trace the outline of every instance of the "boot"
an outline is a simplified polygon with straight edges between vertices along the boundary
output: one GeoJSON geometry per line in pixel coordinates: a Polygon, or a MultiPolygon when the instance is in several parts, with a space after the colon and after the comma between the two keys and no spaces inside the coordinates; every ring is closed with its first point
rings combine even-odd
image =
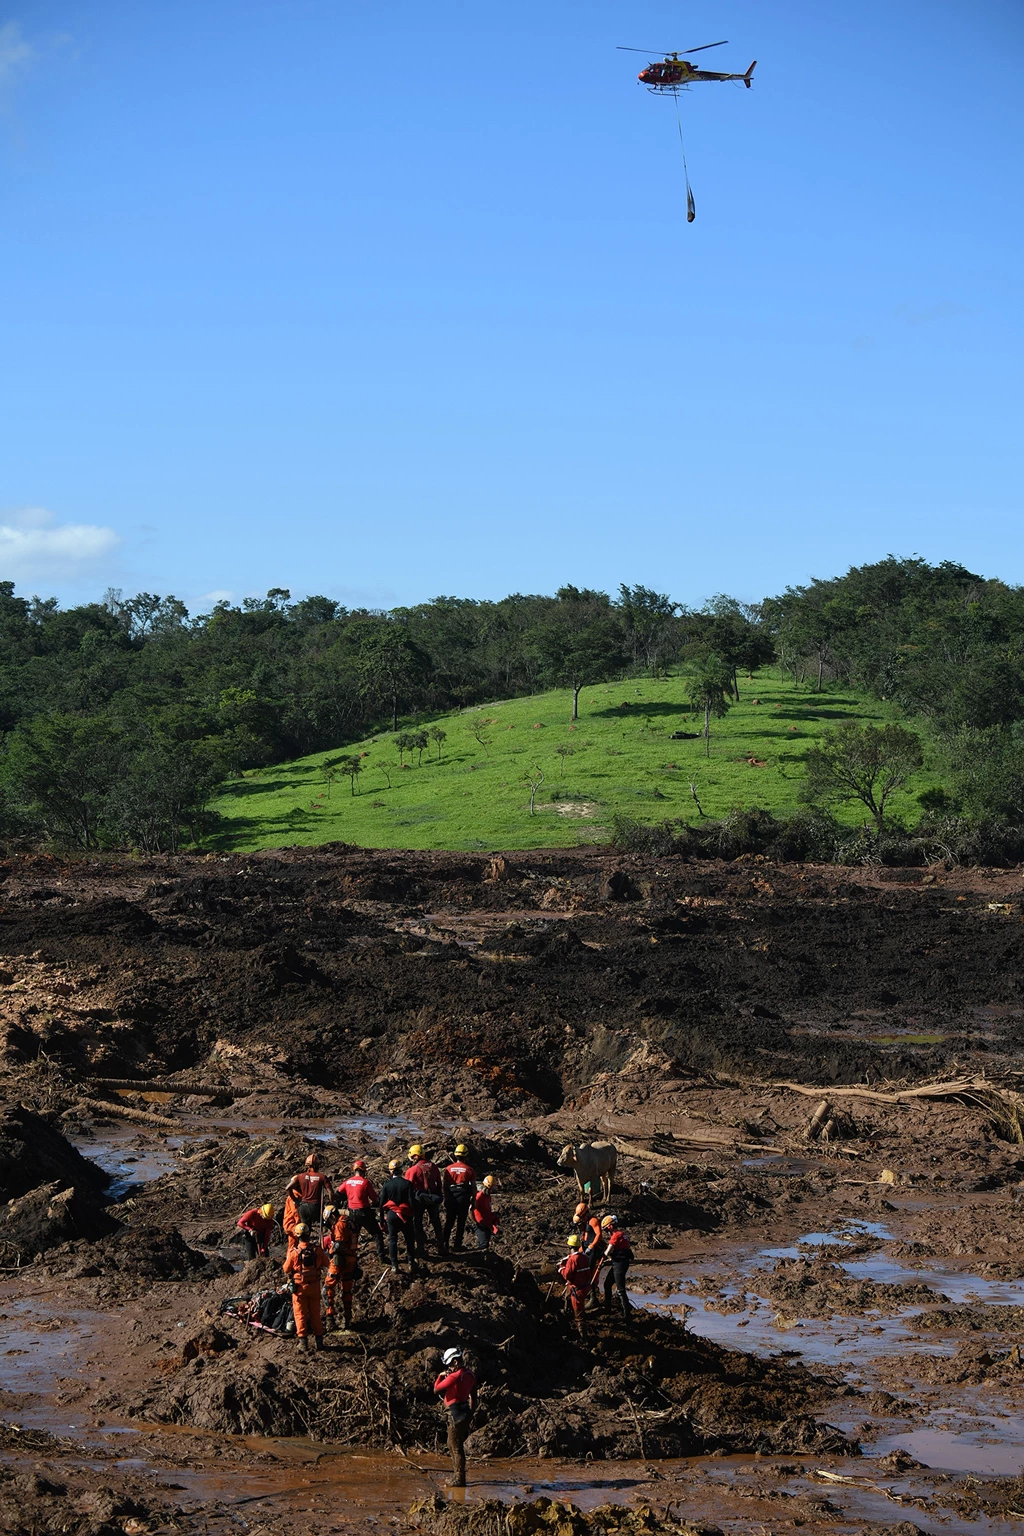
{"type": "Polygon", "coordinates": [[[303,1335],[299,1340],[300,1348],[305,1352],[309,1352],[309,1335],[303,1335]]]}
{"type": "Polygon", "coordinates": [[[325,1349],[325,1341],[322,1334],[314,1335],[315,1344],[315,1348],[317,1351],[325,1349]]]}

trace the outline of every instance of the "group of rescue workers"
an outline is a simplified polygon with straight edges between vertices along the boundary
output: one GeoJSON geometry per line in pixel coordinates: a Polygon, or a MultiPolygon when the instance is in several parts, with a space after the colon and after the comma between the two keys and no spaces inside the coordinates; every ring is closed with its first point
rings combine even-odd
{"type": "MultiPolygon", "coordinates": [[[[487,1250],[499,1230],[492,1206],[493,1175],[479,1179],[467,1159],[468,1148],[460,1142],[450,1163],[442,1169],[427,1157],[420,1143],[408,1148],[409,1164],[393,1159],[378,1193],[361,1158],[354,1159],[350,1176],[335,1187],[314,1152],[287,1185],[280,1222],[288,1244],[284,1262],[285,1288],[290,1292],[296,1334],[303,1349],[324,1348],[324,1332],[336,1326],[335,1304],[340,1290],[342,1332],[352,1327],[353,1287],[361,1272],[358,1260],[360,1233],[367,1233],[386,1272],[399,1273],[399,1245],[402,1240],[412,1274],[426,1266],[428,1221],[440,1255],[462,1250],[467,1221],[472,1214],[478,1250],[487,1250]]],[[[625,1281],[634,1252],[616,1215],[595,1216],[586,1197],[576,1207],[566,1256],[557,1269],[564,1284],[564,1305],[571,1311],[581,1338],[586,1339],[586,1309],[601,1305],[597,1281],[605,1265],[604,1308],[610,1309],[613,1286],[627,1322],[632,1310],[625,1281]]],[[[461,1349],[450,1347],[442,1355],[443,1370],[434,1383],[448,1417],[448,1444],[453,1466],[453,1486],[466,1486],[465,1444],[477,1403],[477,1377],[464,1363],[461,1349]]],[[[245,1211],[236,1223],[248,1258],[266,1257],[278,1213],[270,1203],[245,1211]]]]}
{"type": "Polygon", "coordinates": [[[628,1323],[632,1309],[626,1286],[626,1277],[633,1258],[633,1252],[628,1233],[623,1229],[616,1214],[607,1214],[602,1219],[593,1214],[588,1201],[584,1198],[576,1207],[573,1218],[574,1230],[565,1241],[569,1252],[558,1267],[565,1287],[565,1304],[572,1311],[581,1339],[586,1339],[586,1312],[589,1304],[593,1309],[600,1305],[598,1281],[602,1268],[607,1265],[603,1286],[604,1308],[610,1310],[613,1285],[625,1318],[628,1323]]]}
{"type": "MultiPolygon", "coordinates": [[[[420,1144],[410,1146],[408,1167],[396,1158],[389,1163],[388,1176],[378,1193],[362,1158],[353,1161],[351,1175],[336,1187],[321,1167],[319,1154],[310,1153],[301,1172],[288,1181],[280,1222],[289,1246],[283,1267],[291,1294],[296,1333],[303,1348],[322,1348],[324,1331],[334,1327],[339,1289],[343,1332],[351,1326],[354,1283],[361,1273],[357,1256],[361,1232],[373,1242],[379,1261],[398,1273],[400,1240],[413,1274],[426,1265],[428,1219],[439,1254],[462,1251],[467,1220],[472,1214],[478,1250],[487,1250],[499,1227],[492,1208],[493,1175],[479,1179],[466,1158],[467,1146],[459,1144],[450,1163],[442,1169],[426,1156],[420,1144]],[[321,1288],[326,1301],[326,1317],[321,1310],[321,1288]]],[[[236,1223],[248,1258],[265,1257],[278,1214],[270,1203],[245,1211],[236,1223]]]]}

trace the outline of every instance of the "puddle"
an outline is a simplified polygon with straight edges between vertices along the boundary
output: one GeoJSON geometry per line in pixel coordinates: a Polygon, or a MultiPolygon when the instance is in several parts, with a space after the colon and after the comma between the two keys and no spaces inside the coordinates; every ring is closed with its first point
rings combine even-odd
{"type": "Polygon", "coordinates": [[[779,1154],[743,1159],[741,1167],[769,1176],[790,1177],[799,1177],[818,1172],[826,1167],[831,1174],[834,1170],[831,1165],[815,1159],[791,1157],[779,1154]]]}
{"type": "Polygon", "coordinates": [[[299,1118],[294,1117],[224,1118],[192,1114],[182,1118],[194,1131],[240,1130],[252,1135],[272,1135],[286,1129],[327,1145],[334,1144],[348,1133],[358,1133],[378,1142],[385,1142],[393,1136],[429,1138],[431,1133],[450,1134],[464,1129],[487,1137],[501,1131],[520,1129],[520,1121],[422,1118],[363,1115],[352,1115],[299,1118]]]}
{"type": "MultiPolygon", "coordinates": [[[[103,1169],[112,1178],[106,1192],[112,1200],[119,1200],[134,1186],[152,1182],[176,1168],[172,1140],[159,1143],[131,1128],[121,1130],[114,1128],[95,1136],[71,1136],[67,1139],[80,1153],[103,1169]]],[[[175,1138],[174,1143],[180,1146],[182,1138],[175,1138]]]]}
{"type": "Polygon", "coordinates": [[[994,1422],[966,1431],[925,1427],[901,1434],[881,1437],[872,1448],[872,1454],[882,1455],[896,1448],[902,1448],[929,1469],[959,1473],[983,1473],[1016,1477],[1024,1468],[1024,1421],[994,1422]]]}

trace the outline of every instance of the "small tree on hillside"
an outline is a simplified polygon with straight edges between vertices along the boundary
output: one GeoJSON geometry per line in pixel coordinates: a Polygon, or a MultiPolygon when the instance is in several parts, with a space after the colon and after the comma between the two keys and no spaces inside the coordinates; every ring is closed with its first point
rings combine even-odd
{"type": "Polygon", "coordinates": [[[728,663],[716,655],[710,655],[698,662],[691,673],[689,685],[690,707],[694,710],[703,713],[704,719],[703,735],[705,740],[705,756],[710,756],[710,718],[723,718],[730,707],[729,695],[732,688],[732,671],[728,663]]]}
{"type": "Polygon", "coordinates": [[[418,755],[418,766],[422,766],[422,756],[429,743],[428,733],[424,729],[416,732],[410,733],[411,748],[417,751],[418,755]]]}
{"type": "Polygon", "coordinates": [[[442,745],[447,736],[447,732],[443,729],[437,726],[432,726],[426,733],[429,739],[435,743],[437,747],[437,760],[441,762],[442,745]]]}
{"type": "Polygon", "coordinates": [[[394,743],[399,752],[399,760],[400,766],[404,766],[404,755],[406,751],[410,752],[416,749],[416,742],[414,733],[407,732],[403,732],[394,737],[394,743]]]}
{"type": "Polygon", "coordinates": [[[355,779],[361,773],[363,766],[361,758],[355,754],[349,754],[336,759],[333,765],[338,774],[350,776],[351,795],[355,796],[355,779]]]}
{"type": "Polygon", "coordinates": [[[530,787],[530,795],[529,810],[532,817],[535,813],[535,805],[537,793],[544,781],[545,775],[538,765],[523,776],[530,787]]]}
{"type": "Polygon", "coordinates": [[[805,790],[807,799],[858,800],[869,810],[879,832],[883,831],[886,806],[893,793],[902,788],[912,774],[923,766],[922,744],[916,733],[896,724],[887,724],[881,727],[865,726],[849,721],[825,731],[820,744],[806,753],[805,762],[807,776],[805,790]]]}

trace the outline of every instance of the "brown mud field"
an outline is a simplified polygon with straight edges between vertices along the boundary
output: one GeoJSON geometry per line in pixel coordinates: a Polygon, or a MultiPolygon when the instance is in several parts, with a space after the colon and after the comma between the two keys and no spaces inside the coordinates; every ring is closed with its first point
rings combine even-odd
{"type": "Polygon", "coordinates": [[[23,857],[0,864],[0,1530],[85,1533],[377,1531],[388,1526],[445,1536],[673,1532],[1019,1532],[1024,1515],[1024,1061],[1024,885],[1020,872],[825,868],[620,857],[592,849],[499,857],[379,853],[337,846],[241,857],[76,861],[23,857]],[[390,1159],[420,1140],[444,1163],[461,1139],[478,1174],[493,1173],[500,1231],[489,1253],[468,1247],[392,1274],[364,1237],[352,1332],[330,1332],[319,1354],[239,1320],[233,1302],[281,1284],[282,1234],[266,1260],[243,1261],[234,1221],[250,1205],[273,1201],[314,1148],[332,1176],[363,1156],[378,1187],[390,1159]],[[564,1310],[556,1273],[578,1193],[559,1149],[592,1139],[613,1140],[619,1155],[610,1205],[632,1237],[631,1314],[597,1308],[581,1341],[564,1310]],[[465,1492],[446,1490],[445,1426],[431,1390],[442,1350],[460,1341],[481,1382],[465,1492]]]}

